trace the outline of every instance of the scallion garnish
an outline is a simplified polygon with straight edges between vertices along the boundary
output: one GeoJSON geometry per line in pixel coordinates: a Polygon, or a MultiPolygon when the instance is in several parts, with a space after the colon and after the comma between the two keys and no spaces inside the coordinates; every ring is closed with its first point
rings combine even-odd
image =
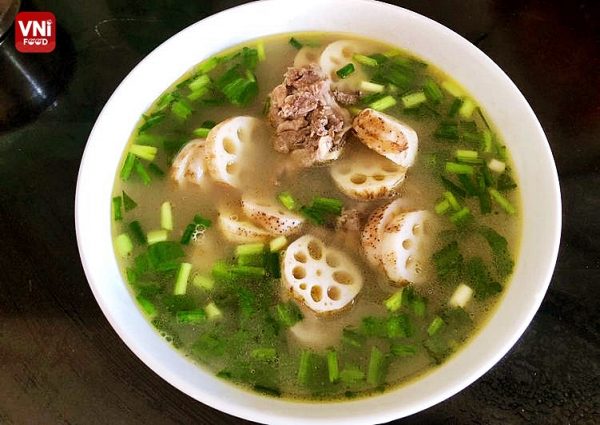
{"type": "Polygon", "coordinates": [[[413,108],[423,103],[427,100],[425,93],[422,91],[412,92],[401,97],[402,102],[404,107],[408,109],[413,108]]]}
{"type": "Polygon", "coordinates": [[[153,174],[158,177],[163,177],[165,173],[163,170],[154,163],[150,163],[149,165],[148,163],[148,170],[153,174]]]}
{"type": "Polygon", "coordinates": [[[192,80],[193,81],[188,84],[188,89],[189,87],[190,91],[195,92],[205,88],[211,83],[211,80],[209,76],[205,74],[198,76],[192,80]]]}
{"type": "Polygon", "coordinates": [[[122,194],[123,204],[125,212],[127,212],[137,207],[137,203],[124,191],[122,191],[122,194]]]}
{"type": "Polygon", "coordinates": [[[353,63],[349,63],[344,66],[336,71],[337,76],[342,79],[344,79],[351,75],[351,74],[355,72],[355,68],[353,63]]]}
{"type": "Polygon", "coordinates": [[[458,112],[462,118],[469,119],[472,115],[472,114],[476,107],[476,105],[471,99],[467,98],[463,102],[458,112]]]}
{"type": "Polygon", "coordinates": [[[392,107],[396,105],[397,103],[396,99],[392,96],[388,95],[369,104],[368,106],[373,109],[379,111],[383,111],[392,107]]]}
{"type": "Polygon", "coordinates": [[[383,378],[384,366],[384,357],[382,352],[375,346],[372,347],[367,372],[367,383],[371,385],[375,386],[380,384],[383,378]]]}
{"type": "Polygon", "coordinates": [[[134,163],[134,168],[137,174],[140,178],[142,181],[144,185],[148,185],[151,182],[151,178],[142,163],[138,160],[137,159],[134,163]]]}
{"type": "Polygon", "coordinates": [[[119,196],[117,196],[112,198],[112,209],[113,217],[114,221],[121,221],[123,217],[122,214],[122,198],[119,196]]]}
{"type": "Polygon", "coordinates": [[[353,60],[362,65],[368,66],[371,67],[377,67],[378,63],[376,59],[360,54],[354,54],[353,56],[353,60]]]}
{"type": "Polygon", "coordinates": [[[174,286],[173,295],[182,295],[186,294],[188,281],[192,266],[190,263],[184,263],[186,262],[180,264],[176,277],[176,281],[174,286]]]}
{"type": "Polygon", "coordinates": [[[212,303],[207,304],[204,309],[209,320],[213,321],[218,319],[222,317],[222,313],[220,309],[218,308],[214,302],[210,302],[212,303]]]}
{"type": "Polygon", "coordinates": [[[150,301],[145,297],[141,295],[137,295],[136,300],[146,315],[153,317],[156,313],[156,309],[153,303],[150,301]]]}
{"type": "Polygon", "coordinates": [[[301,354],[299,364],[297,377],[300,384],[305,385],[308,383],[309,377],[309,372],[311,367],[310,362],[311,364],[311,352],[307,350],[303,350],[301,354]]]}
{"type": "Polygon", "coordinates": [[[136,220],[129,223],[128,227],[134,238],[137,243],[141,245],[145,245],[147,242],[146,236],[143,231],[140,222],[136,220]]]}
{"type": "Polygon", "coordinates": [[[303,47],[303,44],[299,42],[296,38],[292,37],[289,40],[289,44],[293,47],[299,50],[300,49],[303,47]]]}
{"type": "Polygon", "coordinates": [[[168,232],[165,230],[152,230],[154,231],[149,231],[146,236],[146,240],[149,245],[151,245],[160,242],[166,241],[168,238],[168,232]]]}
{"type": "Polygon", "coordinates": [[[360,86],[359,86],[361,91],[373,93],[380,93],[384,92],[385,88],[383,85],[367,81],[361,81],[360,86]]]}
{"type": "Polygon", "coordinates": [[[479,157],[479,155],[477,151],[471,150],[464,150],[460,149],[455,151],[455,156],[458,161],[466,163],[470,163],[474,164],[481,163],[482,161],[479,157]]]}
{"type": "Polygon", "coordinates": [[[283,192],[278,195],[278,199],[284,207],[291,211],[295,210],[297,205],[295,200],[291,194],[292,193],[285,191],[287,192],[283,192]]]}
{"type": "Polygon", "coordinates": [[[444,197],[448,202],[451,207],[456,211],[460,210],[462,208],[461,207],[453,193],[450,191],[446,191],[443,195],[444,197]]]}
{"type": "Polygon", "coordinates": [[[443,98],[443,93],[438,85],[435,81],[431,79],[427,79],[423,86],[423,90],[428,100],[436,104],[440,102],[443,98]]]}
{"type": "Polygon", "coordinates": [[[177,117],[184,122],[190,116],[193,111],[191,107],[187,102],[182,99],[177,100],[179,101],[174,102],[171,106],[171,112],[177,117]]]}
{"type": "Polygon", "coordinates": [[[126,233],[122,233],[116,237],[115,241],[115,245],[117,253],[122,257],[126,257],[132,252],[133,248],[133,243],[129,237],[126,233]]]}
{"type": "Polygon", "coordinates": [[[502,207],[505,211],[506,212],[511,215],[515,214],[516,210],[514,206],[501,194],[497,190],[492,188],[488,188],[488,191],[493,200],[502,207]]]}
{"type": "Polygon", "coordinates": [[[473,166],[465,164],[461,164],[453,162],[446,162],[445,167],[446,172],[454,174],[458,174],[473,175],[474,171],[474,170],[473,166]]]}
{"type": "Polygon", "coordinates": [[[436,204],[434,208],[435,212],[439,215],[443,215],[444,214],[451,208],[450,203],[445,199],[436,204]]]}
{"type": "Polygon", "coordinates": [[[467,207],[463,207],[462,209],[456,212],[450,216],[450,221],[457,225],[460,224],[464,223],[470,216],[470,209],[467,207]]]}
{"type": "Polygon", "coordinates": [[[265,245],[262,243],[251,243],[253,244],[238,245],[235,250],[235,255],[237,256],[256,255],[261,254],[265,252],[265,245]]]}
{"type": "Polygon", "coordinates": [[[336,382],[339,378],[339,365],[336,351],[330,349],[327,353],[327,363],[329,382],[332,383],[336,382]]]}
{"type": "Polygon", "coordinates": [[[128,153],[124,162],[121,170],[120,175],[121,180],[126,181],[129,179],[137,161],[137,159],[133,154],[129,153],[128,153]]]}
{"type": "Polygon", "coordinates": [[[203,309],[199,308],[198,309],[177,311],[175,315],[178,323],[185,324],[195,324],[203,322],[207,316],[206,312],[203,309]]]}
{"type": "Polygon", "coordinates": [[[455,83],[449,80],[445,80],[447,81],[442,82],[441,86],[454,97],[459,98],[463,96],[464,94],[463,90],[455,83]]]}
{"type": "Polygon", "coordinates": [[[445,324],[441,317],[437,316],[435,316],[435,317],[427,329],[428,336],[432,336],[436,334],[442,327],[445,324]]]}
{"type": "Polygon", "coordinates": [[[168,200],[162,203],[160,211],[160,216],[161,228],[165,230],[173,230],[173,226],[172,205],[168,200]]]}
{"type": "Polygon", "coordinates": [[[384,305],[385,305],[388,311],[393,312],[399,310],[402,304],[402,301],[403,289],[400,289],[387,299],[384,301],[384,305]]]}

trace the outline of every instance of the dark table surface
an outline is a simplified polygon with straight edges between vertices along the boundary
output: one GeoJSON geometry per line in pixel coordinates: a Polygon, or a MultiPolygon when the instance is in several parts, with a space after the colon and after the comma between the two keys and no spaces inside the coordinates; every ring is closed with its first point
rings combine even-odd
{"type": "MultiPolygon", "coordinates": [[[[44,66],[49,75],[57,74],[50,85],[50,106],[28,123],[12,124],[0,134],[0,424],[207,424],[244,422],[200,404],[165,383],[128,350],[109,325],[94,300],[83,273],[76,245],[73,210],[77,171],[90,129],[104,104],[123,77],[154,47],[181,29],[206,16],[243,2],[239,1],[131,0],[61,1],[28,2],[24,8],[54,11],[60,28],[56,60],[44,66]]],[[[506,71],[530,102],[545,129],[558,166],[563,197],[563,236],[557,267],[546,299],[525,334],[501,362],[471,386],[449,400],[397,423],[587,423],[600,423],[600,9],[596,1],[495,0],[429,1],[414,0],[393,2],[440,21],[474,43],[506,71]]],[[[7,70],[0,67],[0,89],[7,89],[5,77],[7,70]]]]}

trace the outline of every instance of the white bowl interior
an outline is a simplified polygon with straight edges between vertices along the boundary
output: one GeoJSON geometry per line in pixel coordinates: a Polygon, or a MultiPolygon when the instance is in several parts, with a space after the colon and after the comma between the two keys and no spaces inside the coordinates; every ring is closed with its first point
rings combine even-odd
{"type": "Polygon", "coordinates": [[[561,213],[557,173],[546,138],[533,112],[519,91],[504,73],[485,55],[456,33],[418,14],[393,6],[368,0],[303,0],[301,8],[291,6],[289,1],[269,0],[241,6],[215,15],[187,28],[161,45],[140,63],[119,86],[102,111],[89,138],[79,173],[76,202],[76,225],[79,248],[86,274],[93,292],[108,320],[132,351],[168,382],[198,400],[230,414],[265,423],[335,423],[356,424],[387,421],[420,411],[447,398],[464,388],[492,367],[518,339],[536,312],[548,286],[556,259],[560,237],[561,213]],[[164,90],[191,67],[212,54],[247,40],[279,32],[318,31],[350,32],[389,43],[408,50],[436,65],[459,81],[479,102],[500,131],[512,154],[521,190],[523,213],[523,234],[520,252],[513,278],[499,307],[483,330],[464,348],[443,365],[424,377],[397,389],[372,398],[334,403],[310,404],[268,398],[247,392],[219,379],[186,359],[159,336],[139,312],[122,279],[113,252],[110,227],[110,201],[113,181],[124,146],[139,117],[164,90]]]}

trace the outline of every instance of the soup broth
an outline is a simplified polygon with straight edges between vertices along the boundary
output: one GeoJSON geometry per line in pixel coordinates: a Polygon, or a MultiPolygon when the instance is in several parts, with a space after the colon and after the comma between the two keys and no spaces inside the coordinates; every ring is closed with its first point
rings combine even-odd
{"type": "Polygon", "coordinates": [[[143,313],[162,336],[182,353],[223,378],[268,395],[300,399],[332,400],[367,395],[400,385],[436,367],[465,344],[488,319],[509,280],[520,235],[519,195],[508,152],[482,109],[448,74],[395,47],[346,34],[306,33],[281,35],[245,43],[206,60],[169,87],[140,120],[129,141],[115,182],[112,207],[115,248],[126,280],[143,313]],[[336,158],[305,165],[306,157],[273,149],[279,111],[274,95],[289,67],[300,68],[316,62],[339,102],[334,104],[352,127],[346,129],[336,158]],[[410,130],[419,137],[415,160],[408,164],[362,140],[357,117],[368,110],[404,132],[410,150],[410,130]],[[279,232],[264,220],[266,211],[276,214],[279,232]],[[377,208],[389,215],[387,222],[376,223],[377,208]],[[333,43],[347,41],[337,54],[328,52],[333,43]],[[342,105],[339,93],[352,94],[351,105],[342,105]],[[327,53],[335,64],[334,73],[325,70],[327,53]],[[184,160],[186,146],[197,158],[184,160]],[[368,226],[380,228],[369,239],[368,226]],[[367,191],[367,181],[378,190],[367,191]],[[413,219],[412,233],[406,228],[413,219]]]}

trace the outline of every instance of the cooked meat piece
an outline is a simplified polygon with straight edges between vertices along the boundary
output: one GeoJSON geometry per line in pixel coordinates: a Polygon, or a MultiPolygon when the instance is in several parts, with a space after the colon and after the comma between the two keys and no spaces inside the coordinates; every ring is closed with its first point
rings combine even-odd
{"type": "Polygon", "coordinates": [[[358,103],[360,96],[360,92],[346,92],[335,89],[333,91],[333,95],[337,102],[342,105],[353,105],[358,103]]]}
{"type": "Polygon", "coordinates": [[[311,64],[306,66],[297,68],[289,68],[284,77],[283,83],[275,88],[270,95],[271,99],[269,114],[269,120],[275,131],[274,147],[278,152],[287,153],[293,152],[296,158],[301,158],[300,164],[305,167],[332,160],[337,159],[340,155],[345,142],[345,136],[351,124],[351,118],[348,112],[338,104],[331,90],[331,82],[316,64],[311,64]]]}

